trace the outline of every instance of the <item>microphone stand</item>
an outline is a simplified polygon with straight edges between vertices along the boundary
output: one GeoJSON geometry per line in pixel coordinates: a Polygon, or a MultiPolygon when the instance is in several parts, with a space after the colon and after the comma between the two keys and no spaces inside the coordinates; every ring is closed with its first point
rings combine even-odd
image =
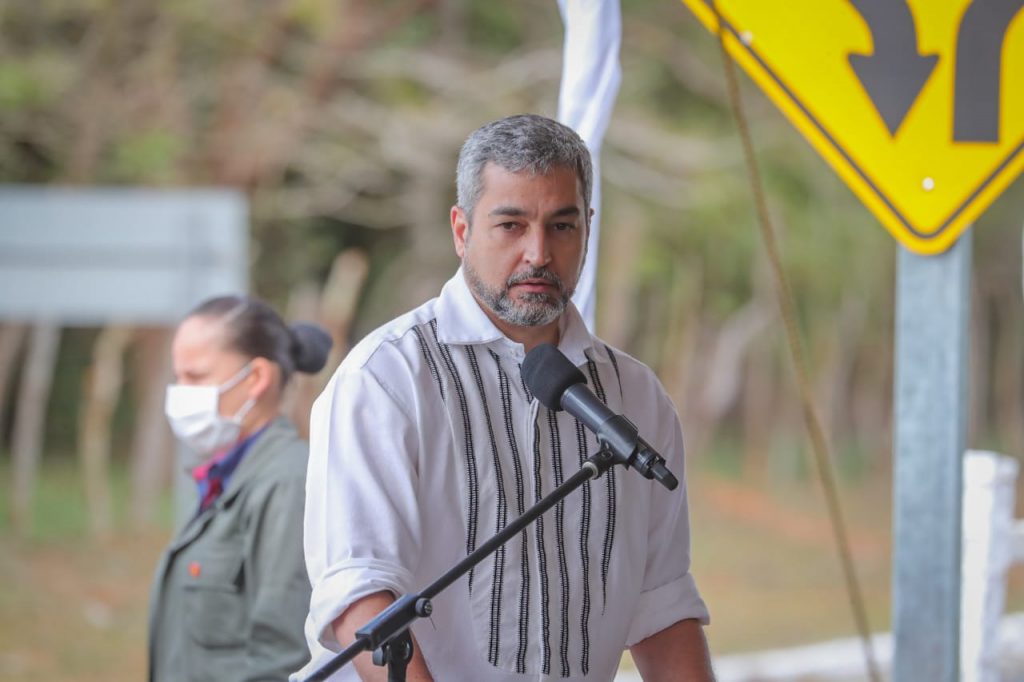
{"type": "Polygon", "coordinates": [[[405,682],[406,668],[413,655],[413,645],[408,629],[417,618],[429,617],[432,611],[432,599],[552,507],[586,482],[597,478],[616,464],[630,465],[637,455],[634,451],[629,457],[616,455],[603,441],[602,449],[586,460],[577,472],[500,531],[468,555],[434,582],[420,592],[402,596],[355,633],[355,641],[309,677],[304,682],[321,682],[365,651],[374,651],[373,661],[378,666],[388,666],[388,682],[405,682]]]}

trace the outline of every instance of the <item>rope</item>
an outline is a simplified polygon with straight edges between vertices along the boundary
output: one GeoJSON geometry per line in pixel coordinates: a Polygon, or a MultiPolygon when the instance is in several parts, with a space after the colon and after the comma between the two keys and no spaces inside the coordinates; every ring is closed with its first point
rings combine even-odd
{"type": "Polygon", "coordinates": [[[855,622],[862,642],[866,666],[872,682],[882,682],[873,649],[866,611],[853,560],[833,469],[830,449],[813,399],[797,323],[793,296],[781,262],[775,231],[769,215],[762,181],[754,152],[751,134],[743,106],[734,64],[725,45],[725,24],[716,2],[712,0],[711,5],[718,23],[718,39],[725,69],[729,100],[741,139],[744,157],[753,194],[761,236],[768,255],[789,352],[796,378],[805,424],[811,444],[816,469],[824,492],[831,524],[855,622]]]}

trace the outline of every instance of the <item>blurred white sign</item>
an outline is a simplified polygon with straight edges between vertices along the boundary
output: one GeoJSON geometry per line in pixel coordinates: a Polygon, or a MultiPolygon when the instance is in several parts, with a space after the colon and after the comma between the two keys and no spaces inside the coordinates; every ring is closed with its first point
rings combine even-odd
{"type": "Polygon", "coordinates": [[[245,196],[235,191],[216,189],[187,189],[179,190],[0,186],[0,320],[49,320],[68,325],[95,325],[116,322],[134,324],[174,324],[201,300],[218,294],[248,291],[248,214],[245,196]]]}

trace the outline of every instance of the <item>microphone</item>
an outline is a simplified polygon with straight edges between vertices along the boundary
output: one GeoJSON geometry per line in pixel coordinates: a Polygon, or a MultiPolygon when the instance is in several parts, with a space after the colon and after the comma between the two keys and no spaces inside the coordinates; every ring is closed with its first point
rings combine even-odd
{"type": "Polygon", "coordinates": [[[586,385],[586,377],[552,344],[541,344],[526,354],[521,371],[524,382],[539,402],[552,411],[564,410],[578,419],[596,435],[603,448],[608,449],[618,461],[635,469],[648,479],[655,479],[669,490],[674,490],[679,482],[665,465],[665,459],[638,435],[638,428],[624,416],[613,413],[586,385]]]}

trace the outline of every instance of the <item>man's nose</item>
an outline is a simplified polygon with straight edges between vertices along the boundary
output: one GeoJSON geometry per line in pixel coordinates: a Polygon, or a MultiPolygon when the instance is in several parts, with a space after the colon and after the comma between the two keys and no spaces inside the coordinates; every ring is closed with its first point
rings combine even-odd
{"type": "Polygon", "coordinates": [[[547,265],[551,260],[550,247],[546,232],[542,226],[533,226],[528,232],[526,236],[526,243],[524,247],[524,260],[533,267],[542,267],[547,265]]]}

